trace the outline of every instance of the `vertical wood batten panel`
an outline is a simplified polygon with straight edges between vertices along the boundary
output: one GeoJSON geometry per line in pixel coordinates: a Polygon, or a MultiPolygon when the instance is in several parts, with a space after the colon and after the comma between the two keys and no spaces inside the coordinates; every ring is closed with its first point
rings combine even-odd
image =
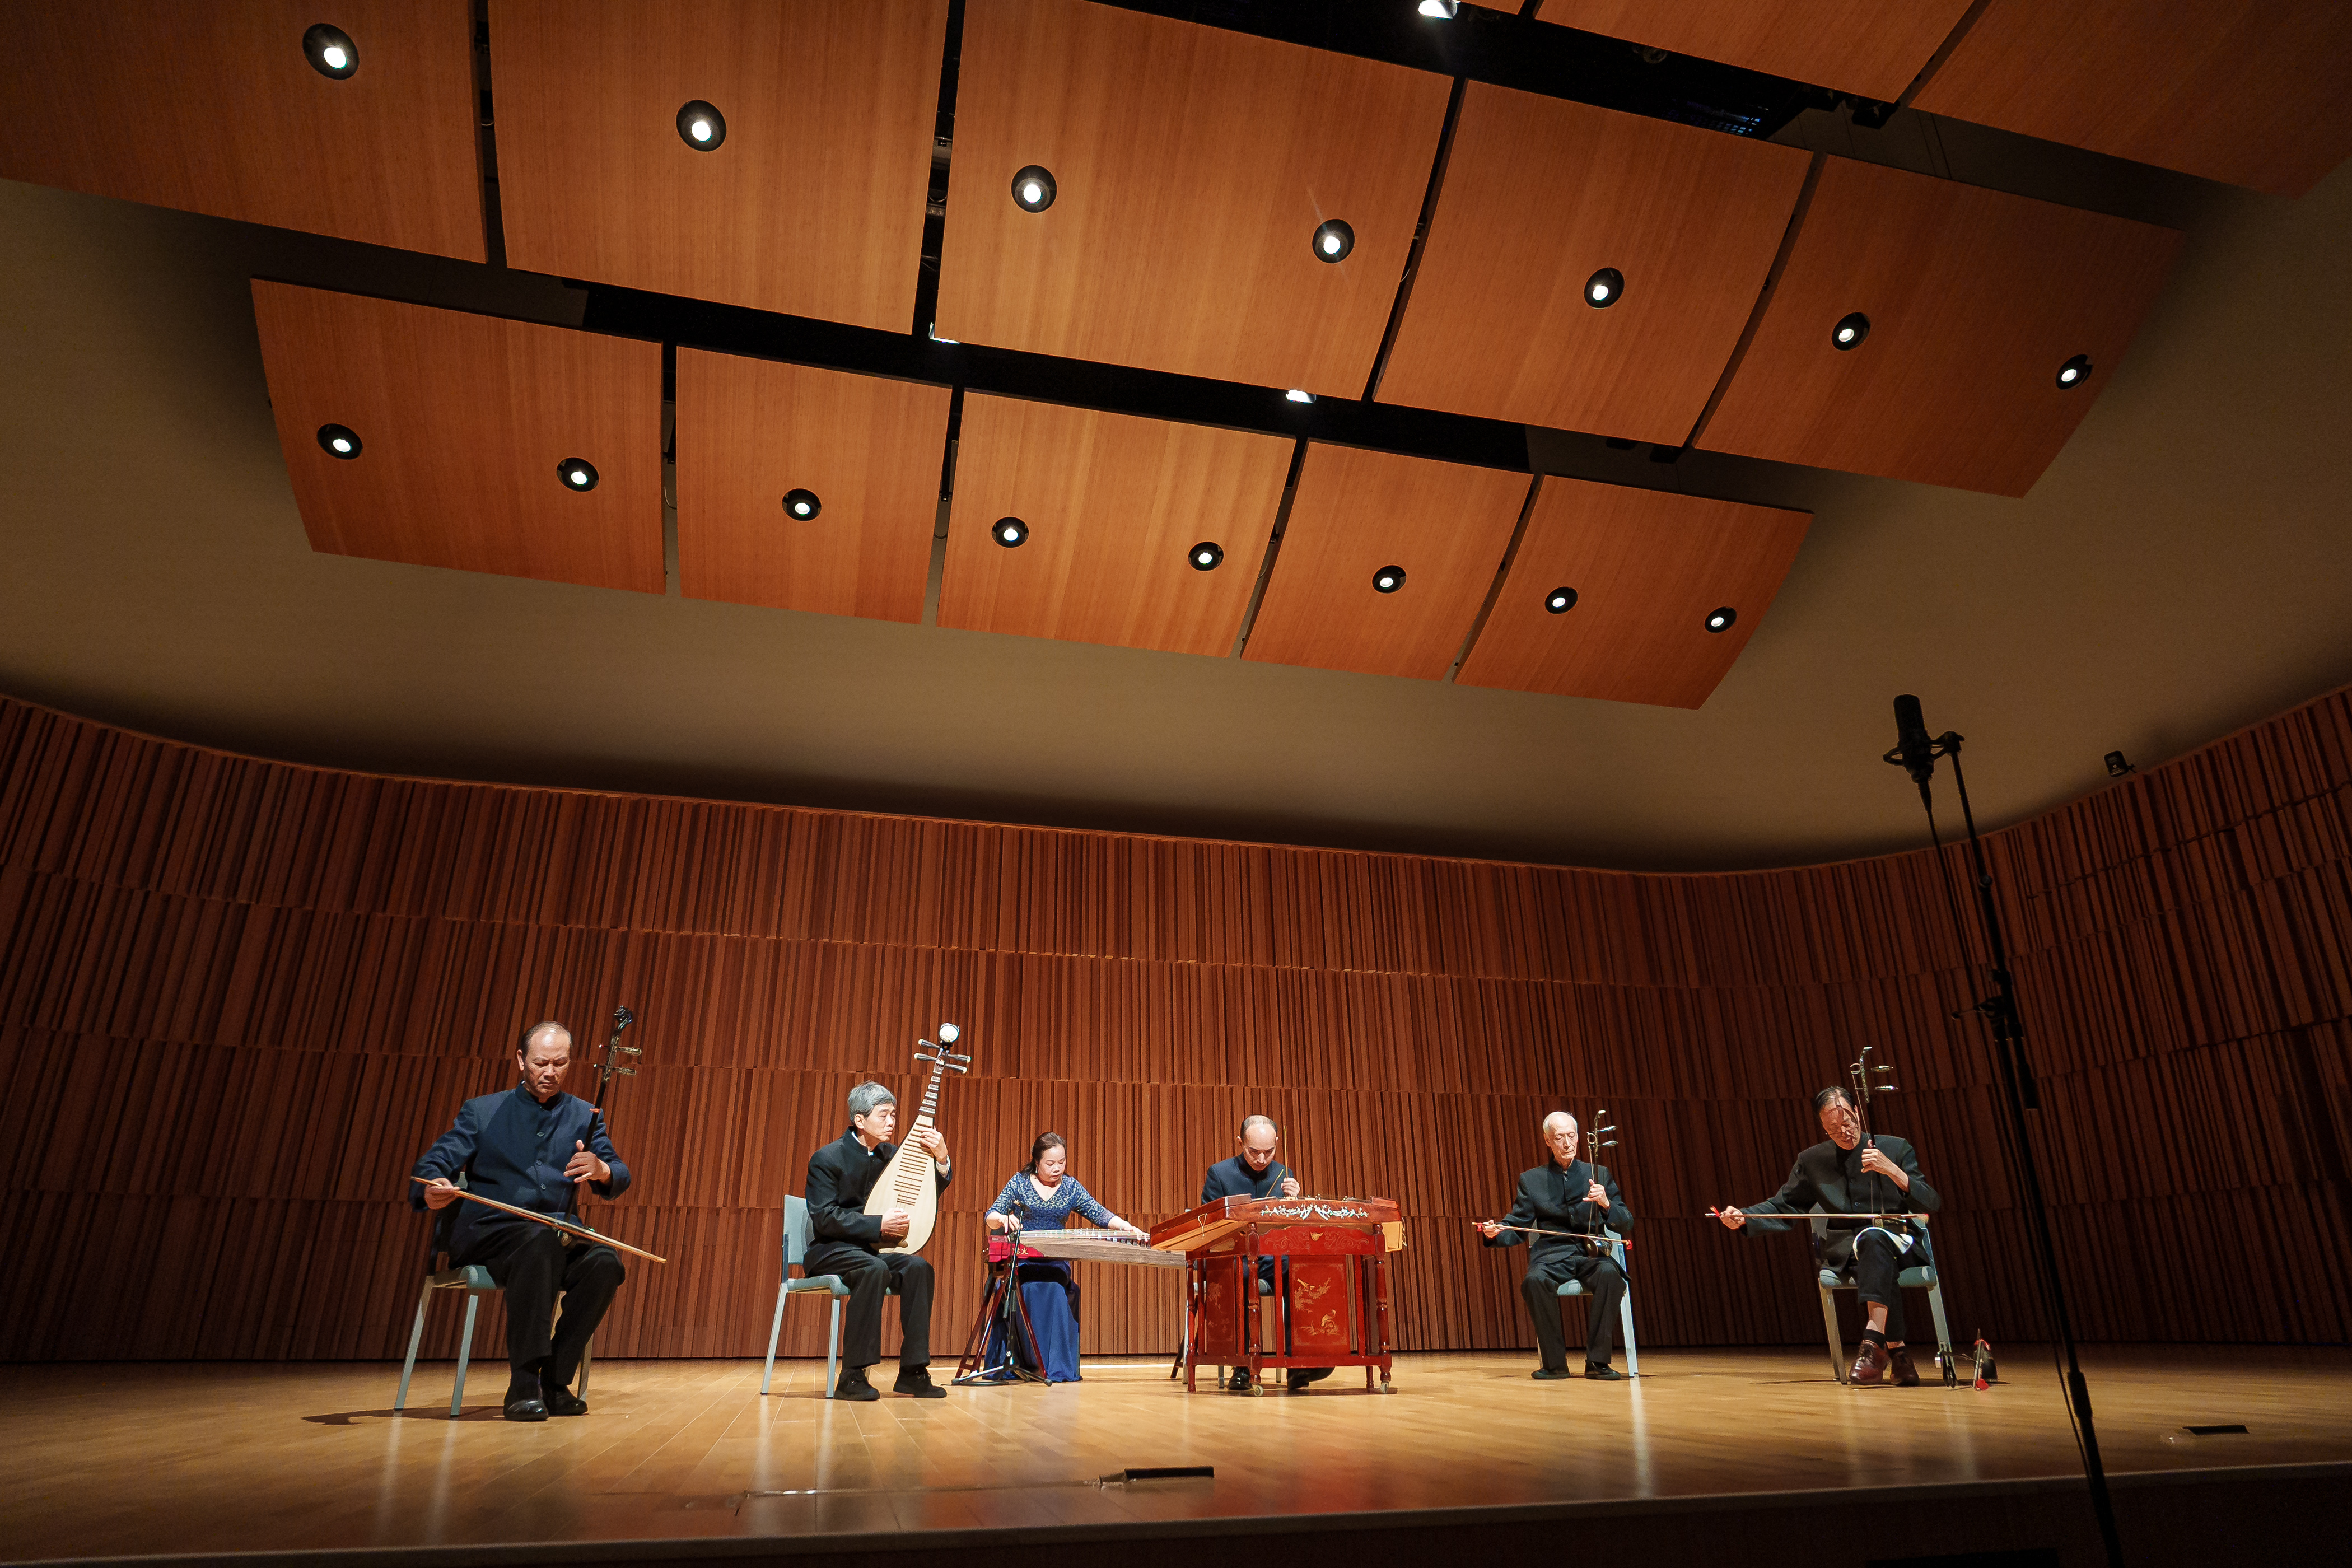
{"type": "MultiPolygon", "coordinates": [[[[1139,1224],[1186,1208],[1246,1111],[1271,1113],[1313,1187],[1396,1195],[1413,1217],[1396,1278],[1405,1342],[1429,1348],[1527,1343],[1512,1259],[1477,1247],[1468,1222],[1503,1207],[1544,1110],[1611,1108],[1636,1233],[1642,1333],[1653,1344],[1805,1339],[1817,1330],[1797,1238],[1743,1241],[1696,1217],[1707,1205],[1769,1193],[1811,1130],[1805,1099],[1868,1041],[1889,1047],[1904,1089],[1879,1120],[1918,1142],[1950,1206],[1936,1232],[1956,1319],[2001,1340],[2038,1334],[1979,1026],[1948,1016],[1982,993],[1927,855],[1748,876],[1647,877],[373,778],[225,757],[0,702],[0,1137],[22,1153],[1,1238],[37,1263],[0,1289],[0,1356],[392,1356],[404,1340],[425,1222],[405,1208],[404,1170],[465,1096],[503,1087],[514,1033],[551,1013],[593,1037],[616,1001],[636,1009],[646,1071],[617,1091],[614,1131],[641,1181],[603,1220],[677,1261],[636,1267],[603,1342],[609,1355],[757,1354],[773,1299],[781,1206],[861,1077],[910,1084],[912,1039],[947,1016],[966,1024],[975,1072],[950,1088],[943,1120],[960,1164],[934,1258],[942,1284],[934,1342],[956,1345],[978,1302],[976,1215],[1042,1128],[1071,1138],[1081,1180],[1139,1224]]],[[[2352,1323],[2352,1284],[2336,1260],[2294,1275],[2249,1263],[2343,1236],[2352,1029],[2352,707],[2341,693],[1991,840],[2047,1107],[2035,1124],[2085,1331],[2095,1337],[2340,1340],[2352,1323]],[[2179,1204],[2217,1188],[2262,1244],[2228,1258],[2176,1243],[2179,1204]]],[[[1091,1352],[1165,1353],[1178,1327],[1165,1279],[1089,1269],[1084,1341],[1091,1352]]],[[[791,1313],[787,1352],[814,1352],[821,1312],[791,1313]]]]}

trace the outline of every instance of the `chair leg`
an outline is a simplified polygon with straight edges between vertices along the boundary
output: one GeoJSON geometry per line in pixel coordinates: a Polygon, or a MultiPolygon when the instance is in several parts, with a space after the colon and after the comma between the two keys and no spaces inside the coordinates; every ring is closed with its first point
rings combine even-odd
{"type": "Polygon", "coordinates": [[[824,1393],[828,1398],[836,1387],[843,1306],[842,1298],[834,1295],[832,1300],[826,1376],[824,1393]]]}
{"type": "Polygon", "coordinates": [[[1928,1288],[1929,1301],[1944,1369],[1945,1381],[1948,1384],[1958,1381],[1953,1361],[1953,1352],[1938,1281],[1928,1288]]]}
{"type": "Polygon", "coordinates": [[[461,1415],[463,1392],[470,1357],[470,1348],[476,1322],[479,1297],[468,1290],[466,1299],[466,1309],[459,1346],[450,1413],[453,1420],[461,1415]]]}
{"type": "Polygon", "coordinates": [[[404,1411],[425,1324],[433,1288],[428,1278],[421,1290],[416,1315],[394,1407],[396,1412],[404,1411]]]}
{"type": "Polygon", "coordinates": [[[590,1343],[583,1343],[577,1384],[574,1392],[576,1396],[584,1398],[587,1390],[592,1360],[593,1339],[590,1343]]]}
{"type": "Polygon", "coordinates": [[[772,1321],[772,1330],[760,1391],[764,1397],[770,1391],[773,1363],[779,1341],[782,1315],[788,1296],[788,1284],[780,1282],[774,1312],[772,1321]]]}
{"type": "Polygon", "coordinates": [[[1621,1329],[1626,1357],[1628,1376],[1639,1377],[1638,1360],[1629,1282],[1624,1294],[1621,1299],[1621,1329]]]}
{"type": "Polygon", "coordinates": [[[1842,1384],[1847,1382],[1847,1369],[1843,1352],[1842,1337],[1836,1317],[1833,1292],[1817,1286],[1822,1308],[1830,1357],[1833,1373],[1842,1384]]]}

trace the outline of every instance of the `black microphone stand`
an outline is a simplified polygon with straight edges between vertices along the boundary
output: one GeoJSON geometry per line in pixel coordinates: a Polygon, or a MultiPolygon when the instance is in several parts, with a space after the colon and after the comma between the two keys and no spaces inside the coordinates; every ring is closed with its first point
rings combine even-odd
{"type": "MultiPolygon", "coordinates": [[[[2078,1434],[2086,1481],[2098,1528],[2111,1568],[2124,1568],[2125,1557],[2094,1424],[2092,1406],[2068,1310],[2042,1180],[2030,1136],[2027,1112],[2041,1110],[2039,1093],[2024,1047],[2024,1035],[1990,871],[1975,824],[1960,759],[1963,736],[1948,731],[1929,743],[1928,757],[1949,759],[1960,798],[1994,994],[1951,1016],[1979,1013],[1990,1026],[2011,1151],[2025,1194],[2024,1216],[2043,1286],[2045,1304],[2060,1348],[2065,1396],[2078,1434]]],[[[1915,768],[1937,855],[1940,858],[1927,777],[1915,768]]],[[[1912,766],[1901,744],[1884,760],[1897,765],[1912,766]]]]}

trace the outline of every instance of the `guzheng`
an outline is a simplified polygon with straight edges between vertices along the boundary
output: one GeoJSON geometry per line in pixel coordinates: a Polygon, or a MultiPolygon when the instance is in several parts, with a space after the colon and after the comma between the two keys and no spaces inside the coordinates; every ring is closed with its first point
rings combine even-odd
{"type": "MultiPolygon", "coordinates": [[[[1145,1241],[1079,1231],[1045,1229],[1022,1232],[1019,1249],[1021,1259],[1044,1258],[1175,1268],[1184,1268],[1185,1258],[1180,1254],[1159,1250],[1145,1241]]],[[[988,1261],[1000,1265],[1013,1255],[1013,1243],[1003,1236],[992,1236],[988,1242],[988,1261]]]]}
{"type": "Polygon", "coordinates": [[[1247,1367],[1252,1394],[1264,1392],[1263,1373],[1268,1368],[1364,1366],[1367,1388],[1392,1393],[1389,1255],[1403,1247],[1403,1215],[1393,1199],[1302,1196],[1296,1198],[1224,1197],[1155,1226],[1150,1236],[1151,1247],[1185,1258],[1188,1286],[1187,1334],[1182,1363],[1188,1390],[1196,1391],[1199,1365],[1247,1367]]]}

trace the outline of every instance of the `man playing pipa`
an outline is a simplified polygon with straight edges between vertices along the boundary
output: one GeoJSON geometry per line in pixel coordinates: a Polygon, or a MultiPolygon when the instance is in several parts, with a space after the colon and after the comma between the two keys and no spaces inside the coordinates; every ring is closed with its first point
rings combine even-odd
{"type": "MultiPolygon", "coordinates": [[[[866,1370],[879,1361],[882,1305],[887,1289],[895,1288],[899,1299],[902,1342],[895,1392],[920,1398],[944,1398],[945,1389],[930,1381],[929,1331],[934,1281],[929,1262],[903,1247],[916,1215],[897,1203],[869,1214],[868,1202],[899,1147],[893,1140],[898,1110],[893,1091],[871,1080],[849,1091],[850,1126],[842,1137],[817,1151],[809,1161],[805,1193],[813,1236],[803,1265],[806,1277],[837,1276],[849,1289],[841,1371],[831,1398],[861,1401],[879,1399],[866,1370]]],[[[950,1161],[944,1140],[933,1127],[919,1122],[910,1136],[932,1166],[932,1199],[950,1183],[950,1161]]]]}

